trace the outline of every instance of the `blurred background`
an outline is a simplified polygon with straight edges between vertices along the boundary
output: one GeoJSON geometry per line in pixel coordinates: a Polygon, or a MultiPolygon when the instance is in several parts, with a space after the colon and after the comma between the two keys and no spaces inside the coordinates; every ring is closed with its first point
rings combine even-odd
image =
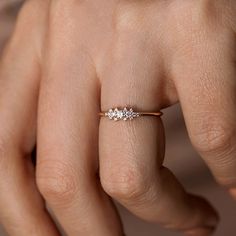
{"type": "MultiPolygon", "coordinates": [[[[236,236],[236,202],[233,201],[224,189],[220,188],[214,181],[211,175],[203,162],[193,149],[189,141],[183,119],[180,107],[177,104],[176,106],[166,109],[163,118],[163,120],[166,130],[167,147],[165,165],[171,169],[181,181],[188,191],[205,196],[215,207],[219,211],[221,218],[221,222],[215,236],[236,236]]],[[[118,208],[121,214],[125,226],[126,232],[128,236],[177,236],[181,234],[162,229],[160,226],[144,222],[138,219],[134,216],[118,205],[118,208]]],[[[0,0],[0,54],[12,31],[16,19],[17,13],[23,1],[21,0],[0,0]]],[[[0,236],[6,236],[3,230],[0,229],[0,236]]]]}

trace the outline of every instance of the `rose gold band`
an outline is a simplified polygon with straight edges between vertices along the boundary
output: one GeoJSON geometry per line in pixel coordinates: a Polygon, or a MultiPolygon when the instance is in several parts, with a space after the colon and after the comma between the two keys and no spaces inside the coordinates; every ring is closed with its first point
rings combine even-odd
{"type": "MultiPolygon", "coordinates": [[[[163,112],[139,112],[140,111],[136,112],[140,115],[138,116],[158,116],[158,117],[163,115],[163,112]]],[[[99,116],[103,117],[106,116],[106,112],[101,112],[100,111],[99,116]]]]}
{"type": "Polygon", "coordinates": [[[126,121],[128,120],[132,120],[137,118],[141,116],[154,116],[158,117],[164,114],[160,111],[156,112],[141,112],[135,111],[131,108],[123,107],[125,108],[112,108],[110,109],[106,112],[101,112],[100,111],[99,116],[103,117],[107,117],[111,120],[117,121],[122,120],[126,121]]]}
{"type": "Polygon", "coordinates": [[[160,112],[138,112],[140,116],[162,116],[163,114],[163,113],[159,111],[160,112]]]}

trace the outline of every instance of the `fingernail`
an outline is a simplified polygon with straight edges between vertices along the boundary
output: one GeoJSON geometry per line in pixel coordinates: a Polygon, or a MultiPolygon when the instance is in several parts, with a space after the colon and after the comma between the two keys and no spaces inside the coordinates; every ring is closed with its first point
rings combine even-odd
{"type": "Polygon", "coordinates": [[[236,200],[236,188],[233,188],[229,190],[230,193],[235,200],[236,200]]]}
{"type": "Polygon", "coordinates": [[[214,232],[215,228],[213,227],[199,227],[201,228],[197,228],[190,230],[186,231],[185,234],[187,236],[211,236],[214,232]]]}

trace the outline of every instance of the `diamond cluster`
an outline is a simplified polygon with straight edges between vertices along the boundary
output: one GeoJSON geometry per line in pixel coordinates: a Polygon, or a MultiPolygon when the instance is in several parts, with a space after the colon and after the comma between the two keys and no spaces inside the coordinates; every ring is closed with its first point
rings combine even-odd
{"type": "Polygon", "coordinates": [[[119,109],[117,108],[113,109],[109,109],[109,111],[105,113],[105,116],[109,117],[109,119],[117,121],[120,120],[125,120],[123,121],[130,120],[131,120],[137,117],[139,117],[139,113],[138,112],[134,112],[132,108],[129,109],[125,107],[124,109],[119,109]]]}

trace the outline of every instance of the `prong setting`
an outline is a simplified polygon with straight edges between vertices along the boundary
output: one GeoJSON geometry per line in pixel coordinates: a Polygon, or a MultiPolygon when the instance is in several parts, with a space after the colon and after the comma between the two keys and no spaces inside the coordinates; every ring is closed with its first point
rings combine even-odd
{"type": "Polygon", "coordinates": [[[111,120],[117,121],[122,120],[126,121],[128,120],[132,120],[137,117],[139,117],[140,114],[138,112],[134,112],[132,108],[123,107],[125,108],[121,109],[117,108],[111,109],[109,109],[108,112],[105,112],[105,116],[106,116],[111,120]]]}

